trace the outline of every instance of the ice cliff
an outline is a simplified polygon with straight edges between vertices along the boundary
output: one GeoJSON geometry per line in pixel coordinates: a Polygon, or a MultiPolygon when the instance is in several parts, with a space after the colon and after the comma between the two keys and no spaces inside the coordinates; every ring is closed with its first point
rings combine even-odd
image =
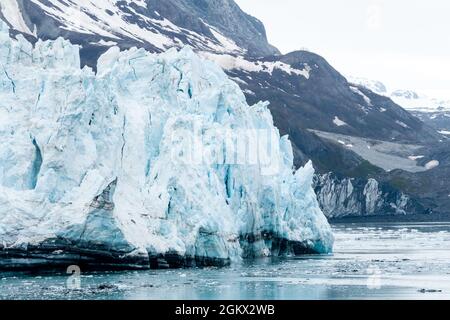
{"type": "Polygon", "coordinates": [[[62,39],[36,43],[34,47],[22,37],[11,39],[6,24],[0,24],[0,269],[62,266],[73,264],[109,268],[157,268],[198,265],[221,265],[247,257],[331,252],[333,243],[332,231],[318,205],[312,185],[314,171],[310,163],[294,173],[292,148],[287,137],[280,137],[265,103],[249,107],[242,92],[219,67],[196,56],[190,49],[174,50],[158,55],[135,49],[123,52],[113,47],[100,58],[96,74],[89,68],[80,69],[79,48],[62,39]],[[268,147],[264,159],[238,159],[239,140],[264,140],[259,149],[268,147]],[[197,155],[201,151],[210,161],[197,155]]]}

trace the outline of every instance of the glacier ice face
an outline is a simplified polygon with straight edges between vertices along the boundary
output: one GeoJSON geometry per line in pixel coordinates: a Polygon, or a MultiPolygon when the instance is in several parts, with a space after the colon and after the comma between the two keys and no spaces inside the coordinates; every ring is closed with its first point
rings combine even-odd
{"type": "Polygon", "coordinates": [[[311,185],[314,172],[311,164],[293,173],[293,158],[291,145],[287,137],[280,137],[265,102],[249,107],[239,87],[227,77],[219,67],[198,57],[188,48],[157,55],[135,49],[123,52],[113,47],[99,59],[97,75],[89,68],[80,69],[79,48],[62,39],[45,42],[39,41],[34,47],[19,35],[17,40],[10,39],[7,27],[0,22],[0,251],[0,268],[77,264],[111,267],[167,267],[191,265],[220,265],[245,257],[309,253],[329,253],[332,249],[333,237],[329,226],[319,207],[311,185]],[[250,141],[263,140],[262,149],[269,145],[264,157],[251,160],[246,155],[239,160],[239,141],[243,135],[250,141]],[[265,134],[269,139],[259,139],[265,134]]]}

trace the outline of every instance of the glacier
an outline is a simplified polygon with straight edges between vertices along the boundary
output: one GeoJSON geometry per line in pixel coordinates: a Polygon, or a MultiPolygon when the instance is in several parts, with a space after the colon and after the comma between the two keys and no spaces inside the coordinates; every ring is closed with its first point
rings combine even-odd
{"type": "Polygon", "coordinates": [[[330,226],[319,207],[312,185],[314,170],[311,162],[296,172],[293,168],[293,151],[288,137],[280,137],[266,103],[248,106],[241,90],[218,66],[199,57],[189,47],[178,51],[173,49],[161,54],[151,54],[141,49],[121,51],[115,46],[100,57],[96,73],[88,67],[80,68],[79,47],[61,38],[54,41],[38,41],[34,46],[20,35],[15,39],[10,38],[8,26],[0,21],[0,221],[0,269],[20,269],[62,267],[73,264],[96,268],[132,268],[139,269],[196,266],[220,266],[251,257],[331,253],[334,241],[330,226]],[[269,136],[266,161],[240,162],[234,159],[236,151],[228,142],[246,134],[257,139],[262,131],[269,136]],[[206,154],[213,155],[214,161],[199,161],[195,159],[198,148],[188,149],[199,141],[206,154]]]}

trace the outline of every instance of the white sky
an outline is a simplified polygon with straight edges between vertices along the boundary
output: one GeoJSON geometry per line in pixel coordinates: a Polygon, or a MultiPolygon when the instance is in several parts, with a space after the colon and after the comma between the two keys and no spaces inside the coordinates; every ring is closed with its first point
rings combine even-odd
{"type": "Polygon", "coordinates": [[[347,76],[354,76],[383,81],[390,89],[411,89],[440,99],[450,99],[450,1],[445,0],[294,0],[235,0],[244,11],[260,19],[265,24],[270,42],[284,53],[304,48],[322,55],[339,71],[347,76]]]}

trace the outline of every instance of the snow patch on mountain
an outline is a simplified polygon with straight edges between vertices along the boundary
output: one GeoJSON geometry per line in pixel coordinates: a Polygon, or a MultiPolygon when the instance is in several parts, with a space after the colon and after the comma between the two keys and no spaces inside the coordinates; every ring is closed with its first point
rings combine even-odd
{"type": "Polygon", "coordinates": [[[403,122],[398,120],[396,120],[396,123],[402,127],[404,128],[408,128],[410,127],[403,122]]]}
{"type": "Polygon", "coordinates": [[[228,53],[236,52],[245,53],[245,50],[241,49],[234,41],[226,37],[222,34],[221,34],[219,30],[207,23],[202,19],[200,19],[205,26],[207,26],[215,38],[218,40],[221,45],[222,46],[215,51],[221,52],[228,53]]]}
{"type": "Polygon", "coordinates": [[[434,169],[435,168],[439,166],[440,164],[440,162],[436,160],[432,160],[425,164],[425,168],[428,170],[434,169]]]}
{"type": "Polygon", "coordinates": [[[370,80],[363,78],[350,77],[348,82],[362,86],[376,93],[390,98],[397,104],[407,110],[412,111],[432,113],[441,111],[446,112],[450,111],[450,102],[443,99],[432,98],[411,90],[389,90],[382,82],[370,80]]]}
{"type": "Polygon", "coordinates": [[[334,120],[333,118],[333,123],[337,126],[339,127],[348,125],[348,124],[340,119],[338,118],[340,117],[335,116],[334,120]]]}
{"type": "Polygon", "coordinates": [[[111,47],[112,46],[116,46],[117,44],[117,42],[111,41],[106,41],[102,39],[101,40],[95,43],[91,43],[91,44],[95,44],[95,45],[111,47]]]}
{"type": "MultiPolygon", "coordinates": [[[[201,49],[216,52],[224,52],[245,54],[246,50],[241,48],[232,40],[222,34],[219,30],[200,19],[211,32],[211,37],[177,26],[166,18],[162,18],[159,14],[152,17],[144,14],[147,10],[147,2],[143,0],[135,1],[127,0],[124,6],[123,1],[111,0],[64,1],[60,0],[29,0],[50,18],[61,24],[60,28],[69,31],[83,34],[100,36],[105,43],[126,39],[131,39],[143,44],[150,44],[162,51],[172,47],[180,48],[187,43],[191,44],[201,49]],[[181,40],[177,37],[182,37],[185,41],[181,40]]],[[[2,0],[1,4],[2,12],[6,19],[15,30],[36,36],[36,31],[31,32],[23,20],[23,16],[19,9],[17,0],[2,0]]]]}
{"type": "Polygon", "coordinates": [[[359,85],[364,87],[378,94],[382,95],[386,95],[388,91],[387,88],[382,82],[378,81],[371,80],[364,78],[352,77],[348,77],[348,79],[349,83],[359,85]]]}
{"type": "Polygon", "coordinates": [[[410,111],[427,112],[427,113],[438,112],[450,112],[450,101],[447,101],[429,97],[425,95],[422,95],[415,93],[411,96],[408,92],[401,91],[407,95],[404,95],[399,92],[397,92],[390,97],[396,103],[406,109],[410,111]]]}
{"type": "Polygon", "coordinates": [[[370,98],[369,98],[356,87],[352,86],[350,86],[350,89],[355,93],[362,97],[367,105],[370,106],[372,106],[372,103],[370,98]]]}
{"type": "MultiPolygon", "coordinates": [[[[45,2],[38,0],[30,0],[40,7],[47,14],[57,19],[63,24],[62,28],[72,31],[89,34],[94,34],[113,39],[118,39],[118,34],[133,38],[136,40],[149,42],[161,49],[171,46],[173,42],[170,38],[150,29],[143,28],[136,24],[127,22],[126,18],[126,14],[119,9],[115,1],[107,0],[91,0],[74,3],[57,0],[49,0],[45,2]]],[[[143,6],[145,2],[141,1],[133,3],[143,6]]],[[[139,15],[130,5],[128,9],[139,15]]],[[[142,18],[148,22],[150,19],[141,15],[142,18]]]]}
{"type": "Polygon", "coordinates": [[[310,74],[311,68],[307,65],[304,66],[304,69],[298,69],[294,68],[290,65],[279,61],[262,61],[258,60],[252,61],[248,60],[244,57],[240,56],[234,56],[227,54],[221,54],[221,55],[208,52],[201,52],[200,55],[209,60],[213,61],[221,66],[225,70],[240,70],[250,72],[264,72],[272,75],[275,70],[282,71],[290,75],[294,75],[301,76],[307,79],[310,79],[310,74]]]}
{"type": "Polygon", "coordinates": [[[0,11],[3,16],[6,20],[8,22],[17,30],[26,34],[35,35],[35,31],[32,32],[23,19],[22,12],[21,14],[19,6],[16,0],[2,0],[0,3],[0,11]]]}

